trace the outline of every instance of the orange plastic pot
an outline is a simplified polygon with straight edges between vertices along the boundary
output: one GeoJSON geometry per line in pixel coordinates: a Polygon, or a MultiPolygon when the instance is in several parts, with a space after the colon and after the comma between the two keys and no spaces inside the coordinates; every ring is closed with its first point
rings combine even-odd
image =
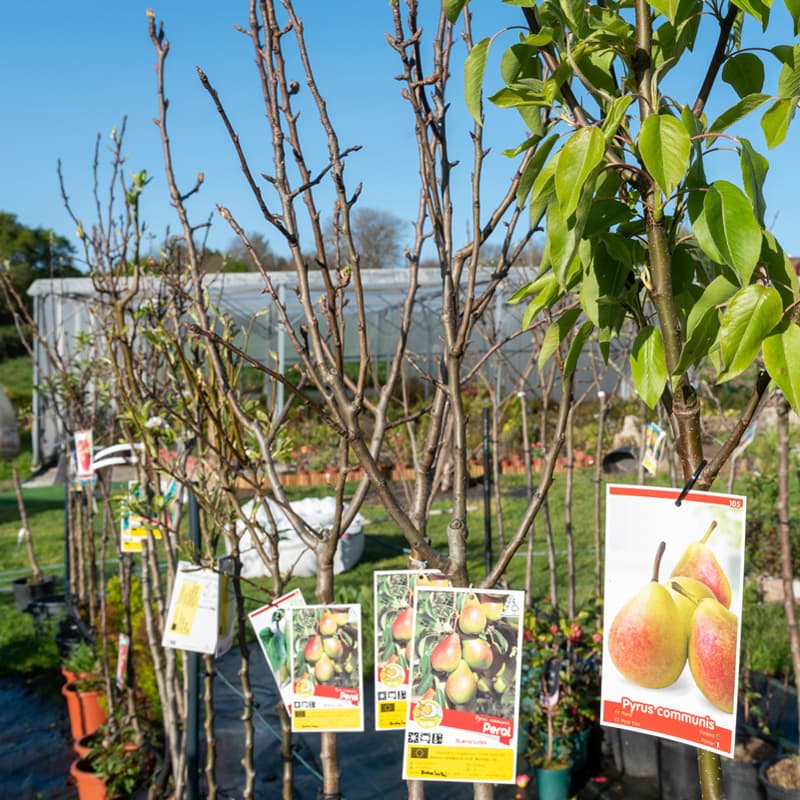
{"type": "Polygon", "coordinates": [[[72,738],[76,741],[91,733],[95,732],[99,726],[107,720],[107,713],[99,701],[105,694],[100,691],[78,692],[73,682],[62,687],[62,694],[65,698],[67,705],[72,738]]]}
{"type": "Polygon", "coordinates": [[[75,782],[78,793],[79,800],[108,800],[108,796],[105,784],[101,776],[95,773],[87,760],[79,759],[72,763],[70,769],[70,773],[75,782]]]}

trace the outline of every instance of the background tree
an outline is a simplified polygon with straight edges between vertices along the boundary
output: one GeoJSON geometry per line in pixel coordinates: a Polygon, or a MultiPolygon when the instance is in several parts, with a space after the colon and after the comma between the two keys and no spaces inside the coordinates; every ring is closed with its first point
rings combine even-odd
{"type": "MultiPolygon", "coordinates": [[[[366,207],[354,209],[349,224],[351,229],[350,234],[359,257],[359,265],[361,269],[393,269],[403,266],[402,249],[405,244],[403,230],[405,223],[397,216],[387,211],[366,207]]],[[[326,227],[326,234],[333,246],[337,263],[341,265],[346,261],[341,215],[337,212],[326,227]]]]}
{"type": "Polygon", "coordinates": [[[267,238],[259,232],[252,231],[247,233],[247,237],[252,249],[252,253],[247,250],[238,238],[232,240],[225,253],[225,271],[243,271],[250,272],[258,269],[253,259],[256,258],[266,271],[278,271],[291,269],[291,265],[285,257],[279,255],[273,251],[267,238]]]}
{"type": "MultiPolygon", "coordinates": [[[[74,248],[68,240],[50,230],[25,226],[11,213],[0,210],[0,263],[6,271],[15,290],[24,301],[29,311],[33,306],[27,295],[27,288],[33,281],[41,278],[77,276],[81,274],[74,264],[74,248]]],[[[14,324],[13,308],[6,297],[0,297],[0,328],[14,324]]]]}

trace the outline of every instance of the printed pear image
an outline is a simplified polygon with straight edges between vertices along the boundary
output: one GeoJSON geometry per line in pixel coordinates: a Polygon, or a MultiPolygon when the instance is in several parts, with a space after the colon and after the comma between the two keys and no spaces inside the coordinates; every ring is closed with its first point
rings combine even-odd
{"type": "Polygon", "coordinates": [[[716,557],[707,542],[717,525],[716,520],[712,522],[702,539],[689,545],[674,568],[671,577],[674,578],[683,576],[693,578],[707,585],[712,591],[717,599],[725,608],[729,608],[731,600],[731,591],[729,582],[716,557]]]}
{"type": "Polygon", "coordinates": [[[716,707],[725,713],[733,713],[736,668],[738,620],[737,616],[724,607],[715,597],[705,597],[696,601],[696,607],[691,619],[691,628],[688,644],[688,659],[691,672],[697,686],[705,697],[716,707]]]}
{"type": "Polygon", "coordinates": [[[619,610],[611,625],[608,636],[608,651],[615,666],[624,677],[636,685],[647,688],[664,688],[675,682],[684,670],[687,654],[687,640],[684,625],[676,624],[679,612],[669,589],[659,583],[658,574],[666,544],[661,542],[656,553],[651,580],[619,610]]]}
{"type": "Polygon", "coordinates": [[[687,640],[691,632],[691,622],[699,600],[706,598],[714,598],[714,594],[708,586],[695,579],[681,576],[671,580],[669,587],[680,618],[684,624],[687,640]],[[683,591],[673,588],[676,583],[683,591]]]}

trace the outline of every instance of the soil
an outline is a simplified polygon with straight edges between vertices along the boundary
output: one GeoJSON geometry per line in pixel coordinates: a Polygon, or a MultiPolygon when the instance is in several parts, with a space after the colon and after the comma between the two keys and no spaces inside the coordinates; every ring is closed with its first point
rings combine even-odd
{"type": "Polygon", "coordinates": [[[753,736],[736,744],[734,755],[735,760],[745,762],[759,762],[768,760],[774,758],[776,753],[776,749],[774,745],[758,737],[753,736]]]}
{"type": "Polygon", "coordinates": [[[785,789],[789,789],[800,790],[800,757],[794,756],[790,756],[779,760],[766,770],[766,776],[770,783],[785,789]]]}

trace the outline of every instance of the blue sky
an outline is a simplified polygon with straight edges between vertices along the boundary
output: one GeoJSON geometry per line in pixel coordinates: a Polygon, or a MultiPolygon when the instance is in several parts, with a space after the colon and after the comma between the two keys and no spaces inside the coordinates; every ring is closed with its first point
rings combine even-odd
{"type": "MultiPolygon", "coordinates": [[[[168,225],[176,232],[177,220],[167,198],[158,132],[151,119],[157,114],[154,65],[155,54],[147,35],[146,3],[85,0],[71,4],[45,0],[35,7],[38,20],[24,3],[5,4],[0,66],[4,75],[0,132],[0,209],[15,213],[25,225],[49,227],[72,239],[74,230],[59,195],[56,164],[61,159],[71,201],[86,223],[93,219],[91,165],[96,135],[101,134],[101,158],[105,159],[109,131],[127,116],[129,171],[146,169],[153,178],[144,198],[143,216],[159,239],[168,225]]],[[[200,66],[218,89],[253,160],[254,171],[271,171],[271,157],[250,42],[233,27],[247,22],[247,0],[223,2],[170,0],[151,7],[164,22],[171,47],[167,70],[171,133],[181,189],[189,189],[198,171],[207,179],[201,193],[190,202],[196,224],[213,215],[209,244],[224,249],[234,235],[214,211],[217,202],[229,207],[246,230],[260,230],[279,250],[277,238],[261,221],[215,111],[196,77],[195,66],[200,66]]],[[[362,205],[390,211],[405,220],[413,220],[417,207],[417,164],[409,112],[399,93],[397,58],[383,36],[393,27],[388,0],[339,3],[298,0],[314,65],[343,147],[362,145],[363,149],[349,159],[346,174],[352,188],[363,181],[362,205]]],[[[783,146],[768,155],[772,163],[767,185],[768,221],[789,254],[800,254],[800,229],[794,209],[800,172],[797,122],[783,146]]],[[[485,183],[490,197],[502,191],[510,165],[500,152],[521,142],[525,132],[515,113],[494,111],[487,121],[487,138],[492,147],[485,183]]],[[[471,151],[461,93],[458,74],[449,95],[454,109],[455,156],[462,159],[459,176],[466,191],[471,151]]],[[[493,3],[481,0],[475,4],[478,36],[517,18],[517,11],[493,3]]],[[[315,130],[306,152],[318,166],[323,166],[323,143],[315,130]]],[[[457,211],[457,235],[466,230],[471,209],[465,201],[457,211]]],[[[755,117],[749,134],[756,148],[767,152],[755,117]]],[[[465,50],[458,45],[454,65],[459,67],[465,50]]],[[[721,175],[734,160],[721,158],[721,175]]]]}

